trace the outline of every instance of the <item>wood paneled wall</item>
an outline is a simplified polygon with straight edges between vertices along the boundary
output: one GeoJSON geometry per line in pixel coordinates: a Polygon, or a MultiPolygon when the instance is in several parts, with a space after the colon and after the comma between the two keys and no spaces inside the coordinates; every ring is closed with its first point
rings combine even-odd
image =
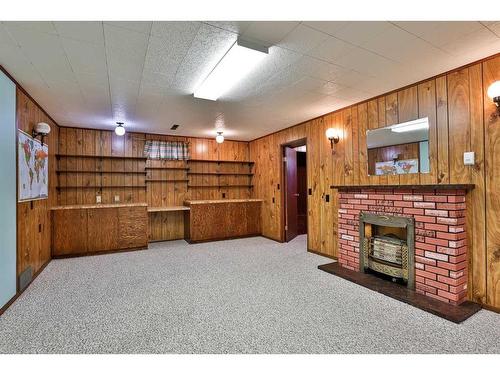
{"type": "Polygon", "coordinates": [[[17,87],[17,112],[16,116],[17,128],[22,130],[30,134],[34,126],[39,122],[47,122],[51,127],[51,134],[44,140],[48,144],[49,154],[49,199],[18,203],[17,208],[17,276],[31,266],[33,273],[38,272],[51,258],[51,223],[50,208],[57,203],[55,163],[56,165],[55,154],[57,153],[59,128],[42,110],[36,103],[17,87]]]}
{"type": "Polygon", "coordinates": [[[281,214],[282,197],[276,186],[281,183],[282,166],[280,148],[282,144],[307,137],[308,185],[313,194],[308,197],[308,213],[309,225],[308,248],[328,256],[337,256],[336,234],[337,230],[337,191],[329,185],[408,185],[431,184],[474,184],[475,188],[467,194],[468,240],[470,250],[469,285],[469,299],[500,309],[500,225],[497,217],[500,210],[500,123],[493,104],[486,94],[488,86],[496,80],[500,80],[500,55],[491,58],[337,111],[270,135],[255,140],[250,143],[250,158],[256,161],[253,192],[255,197],[264,199],[262,218],[264,235],[277,240],[282,240],[283,220],[281,214]],[[430,173],[394,176],[367,176],[366,130],[421,118],[428,117],[430,122],[430,173]],[[336,152],[332,155],[325,131],[329,126],[341,130],[342,137],[336,148],[336,152]],[[463,166],[463,154],[467,151],[475,151],[476,166],[463,166]],[[329,204],[324,198],[329,193],[333,198],[329,204]]]}
{"type": "MultiPolygon", "coordinates": [[[[127,185],[132,186],[146,185],[146,188],[130,187],[108,188],[103,189],[80,187],[58,190],[58,205],[96,203],[96,195],[101,195],[102,203],[114,203],[114,197],[118,194],[120,202],[131,203],[140,203],[145,202],[151,207],[160,207],[181,206],[185,200],[194,199],[249,198],[252,192],[248,187],[202,188],[189,188],[186,181],[146,181],[146,179],[163,180],[188,180],[187,167],[193,172],[213,173],[222,172],[246,173],[250,167],[246,164],[233,164],[175,161],[169,161],[126,159],[101,159],[74,157],[60,157],[58,164],[58,170],[125,171],[133,172],[144,171],[145,165],[147,174],[98,173],[92,174],[79,172],[59,174],[59,186],[127,185]],[[162,169],[176,167],[185,169],[162,169]]],[[[143,156],[145,140],[172,140],[189,142],[191,159],[249,161],[249,149],[248,142],[229,141],[219,144],[213,139],[182,137],[137,133],[127,133],[121,138],[111,131],[60,127],[59,153],[70,155],[105,155],[135,157],[143,156]]],[[[165,240],[184,238],[184,225],[183,212],[161,212],[150,214],[150,240],[165,240]]],[[[207,175],[189,175],[190,185],[250,185],[252,180],[251,176],[207,175]]]]}

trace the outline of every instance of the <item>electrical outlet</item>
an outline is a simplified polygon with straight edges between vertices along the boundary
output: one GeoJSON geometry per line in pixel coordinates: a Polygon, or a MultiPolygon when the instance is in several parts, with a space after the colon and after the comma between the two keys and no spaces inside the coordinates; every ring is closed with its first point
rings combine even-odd
{"type": "Polygon", "coordinates": [[[102,197],[99,195],[97,195],[96,198],[96,203],[98,203],[98,204],[102,202],[102,197]]]}
{"type": "Polygon", "coordinates": [[[119,195],[115,195],[114,198],[114,202],[120,202],[120,196],[119,195]]]}
{"type": "Polygon", "coordinates": [[[464,160],[464,165],[474,165],[475,163],[475,153],[473,152],[464,152],[463,156],[464,160]]]}

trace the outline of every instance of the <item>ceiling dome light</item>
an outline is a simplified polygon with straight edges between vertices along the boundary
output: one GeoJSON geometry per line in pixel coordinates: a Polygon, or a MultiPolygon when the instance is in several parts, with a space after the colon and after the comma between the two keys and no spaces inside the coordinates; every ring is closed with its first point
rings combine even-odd
{"type": "Polygon", "coordinates": [[[116,135],[121,136],[123,136],[125,133],[126,132],[124,127],[123,126],[123,122],[117,122],[117,127],[116,125],[115,131],[116,135]]]}
{"type": "Polygon", "coordinates": [[[490,85],[487,91],[487,94],[489,98],[493,100],[493,101],[497,107],[500,105],[500,81],[496,81],[490,85]]]}
{"type": "Polygon", "coordinates": [[[215,138],[216,142],[220,144],[221,144],[225,141],[224,140],[223,132],[217,132],[217,136],[215,138]]]}

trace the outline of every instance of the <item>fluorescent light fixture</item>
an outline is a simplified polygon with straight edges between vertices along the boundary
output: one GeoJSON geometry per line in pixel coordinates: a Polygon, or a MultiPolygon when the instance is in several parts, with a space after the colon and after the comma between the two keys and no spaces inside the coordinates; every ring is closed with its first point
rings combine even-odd
{"type": "Polygon", "coordinates": [[[250,72],[268,53],[268,48],[259,46],[250,42],[238,39],[231,47],[214,68],[194,92],[193,97],[211,100],[217,100],[222,95],[232,88],[235,84],[250,72]]]}
{"type": "Polygon", "coordinates": [[[424,129],[428,129],[429,127],[428,118],[426,117],[427,118],[423,118],[398,124],[392,127],[391,126],[391,131],[394,132],[398,133],[409,132],[424,129]]]}

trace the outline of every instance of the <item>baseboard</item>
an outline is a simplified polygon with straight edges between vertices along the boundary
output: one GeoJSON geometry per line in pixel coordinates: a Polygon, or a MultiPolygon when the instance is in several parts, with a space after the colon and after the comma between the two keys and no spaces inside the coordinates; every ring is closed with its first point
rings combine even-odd
{"type": "Polygon", "coordinates": [[[53,259],[49,259],[46,263],[43,264],[37,272],[35,272],[31,280],[22,291],[18,292],[1,308],[0,309],[0,316],[16,301],[18,297],[22,295],[29,287],[31,284],[46,267],[50,262],[53,259]]]}
{"type": "Polygon", "coordinates": [[[500,314],[500,309],[499,307],[495,307],[487,304],[481,304],[481,306],[485,309],[493,312],[498,313],[500,314]]]}
{"type": "Polygon", "coordinates": [[[308,252],[313,253],[317,255],[321,256],[335,260],[338,260],[338,257],[333,256],[321,253],[317,251],[309,249],[307,249],[308,252]]]}
{"type": "Polygon", "coordinates": [[[261,234],[260,236],[273,241],[280,243],[284,243],[285,242],[280,239],[278,240],[274,238],[264,235],[261,234]]]}
{"type": "Polygon", "coordinates": [[[256,237],[262,236],[259,234],[250,234],[248,235],[237,236],[229,237],[217,238],[213,239],[199,240],[193,240],[186,238],[185,241],[190,244],[197,244],[211,242],[215,242],[229,240],[240,239],[256,237]]]}
{"type": "Polygon", "coordinates": [[[106,255],[118,253],[131,252],[136,251],[147,250],[148,248],[147,246],[145,247],[128,248],[124,249],[110,250],[100,251],[89,253],[68,254],[62,255],[52,255],[52,259],[64,259],[81,257],[92,256],[106,255]]]}

